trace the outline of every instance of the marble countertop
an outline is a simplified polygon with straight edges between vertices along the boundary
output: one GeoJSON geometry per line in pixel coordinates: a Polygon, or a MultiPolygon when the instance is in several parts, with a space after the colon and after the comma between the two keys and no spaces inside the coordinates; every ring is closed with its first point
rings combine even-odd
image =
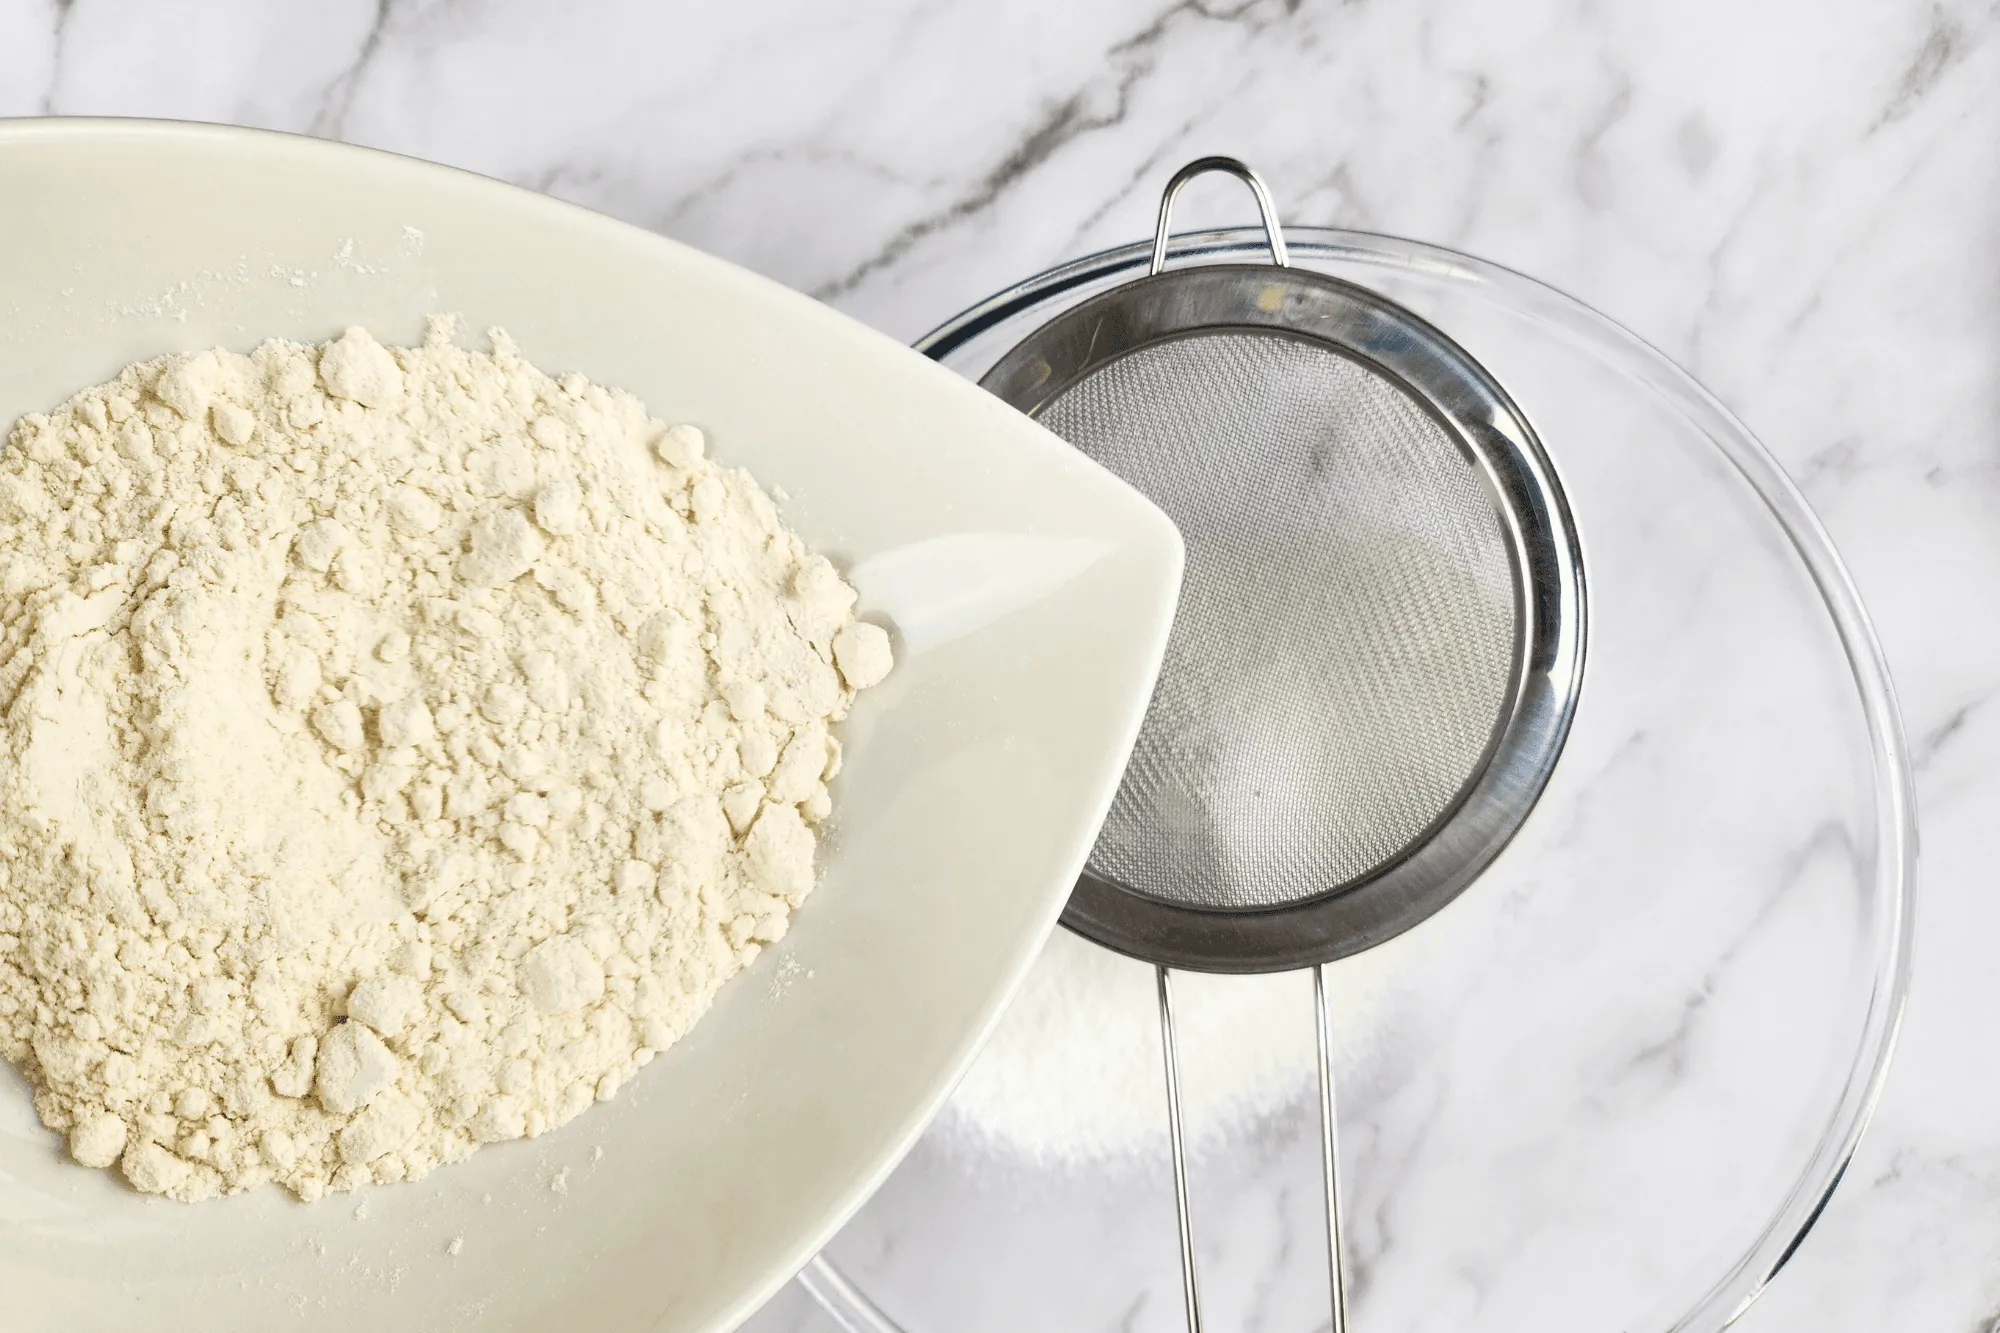
{"type": "MultiPolygon", "coordinates": [[[[985,294],[1061,259],[1149,233],[1157,187],[1176,164],[1208,151],[1254,160],[1293,219],[1412,236],[1469,251],[1539,276],[1608,312],[1680,361],[1748,423],[1799,481],[1852,568],[1895,670],[1916,765],[1923,836],[1916,981],[1898,1059],[1872,1129],[1830,1207],[1784,1273],[1738,1326],[1747,1330],[1988,1330],[2000,1326],[2000,1064],[1990,1053],[2000,974],[1990,960],[2000,918],[1987,867],[2000,853],[2000,615],[2000,10],[1967,0],[1480,4],[1218,0],[1029,0],[1004,7],[942,0],[736,5],[335,0],[287,5],[225,0],[0,0],[0,115],[118,114],[214,120],[309,132],[452,163],[580,202],[762,271],[906,340],[985,294]]],[[[795,1290],[759,1320],[769,1329],[816,1327],[795,1290]]]]}

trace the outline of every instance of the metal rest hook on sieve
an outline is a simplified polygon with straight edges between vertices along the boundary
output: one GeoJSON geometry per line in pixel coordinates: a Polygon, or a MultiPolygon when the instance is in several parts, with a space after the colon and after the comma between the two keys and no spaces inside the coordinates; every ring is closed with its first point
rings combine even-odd
{"type": "Polygon", "coordinates": [[[1164,189],[1159,209],[1150,268],[1150,275],[1159,275],[1166,268],[1171,212],[1178,195],[1185,185],[1198,176],[1212,172],[1229,174],[1244,182],[1254,195],[1274,265],[1289,268],[1289,257],[1274,203],[1265,185],[1255,172],[1239,159],[1219,155],[1201,158],[1186,165],[1176,172],[1164,189]]]}

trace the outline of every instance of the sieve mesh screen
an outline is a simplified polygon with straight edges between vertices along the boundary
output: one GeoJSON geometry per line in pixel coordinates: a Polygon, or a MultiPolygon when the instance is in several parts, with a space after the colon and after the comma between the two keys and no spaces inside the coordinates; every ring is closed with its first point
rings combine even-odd
{"type": "Polygon", "coordinates": [[[1355,881],[1411,849],[1477,774],[1507,702],[1518,636],[1513,552],[1487,484],[1445,430],[1396,383],[1321,345],[1278,334],[1229,329],[1156,343],[1104,365],[1043,407],[1037,419],[1157,502],[1181,528],[1188,559],[1176,622],[1135,752],[1089,862],[1091,872],[1126,889],[1183,907],[1246,910],[1290,905],[1355,881]]]}

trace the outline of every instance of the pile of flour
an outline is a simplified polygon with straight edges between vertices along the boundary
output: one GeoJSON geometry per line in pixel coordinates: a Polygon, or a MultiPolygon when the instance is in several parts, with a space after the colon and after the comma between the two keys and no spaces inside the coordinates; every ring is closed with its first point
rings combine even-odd
{"type": "Polygon", "coordinates": [[[190,1201],[278,1180],[301,1197],[421,1175],[486,1143],[542,1133],[605,1098],[697,1021],[720,985],[786,932],[789,913],[813,887],[816,834],[841,753],[828,727],[891,666],[886,634],[854,619],[854,591],[790,532],[752,478],[709,462],[699,430],[655,421],[632,396],[534,369],[496,332],[491,354],[462,351],[441,321],[421,348],[387,349],[358,329],[319,349],[274,341],[245,356],[211,351],[151,361],[14,428],[0,468],[0,1051],[34,1082],[39,1116],[86,1166],[119,1167],[136,1188],[190,1201]]]}
{"type": "MultiPolygon", "coordinates": [[[[947,1144],[980,1155],[997,1153],[1055,1168],[1097,1167],[1165,1150],[1167,1117],[1155,969],[1058,928],[979,1057],[949,1101],[938,1126],[947,1144]]],[[[1312,974],[1299,972],[1244,976],[1175,972],[1174,993],[1184,1130],[1192,1151],[1215,1150],[1240,1131],[1312,1094],[1317,1082],[1312,974]]],[[[1381,947],[1328,968],[1328,995],[1337,1052],[1365,1047],[1375,1036],[1377,1017],[1412,946],[1381,947]]]]}

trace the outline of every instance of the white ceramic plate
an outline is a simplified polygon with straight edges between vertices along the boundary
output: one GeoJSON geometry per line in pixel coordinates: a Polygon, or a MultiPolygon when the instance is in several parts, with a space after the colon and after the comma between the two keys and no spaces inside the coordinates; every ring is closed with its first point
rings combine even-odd
{"type": "Polygon", "coordinates": [[[714,1329],[742,1319],[816,1249],[902,1155],[955,1080],[1051,926],[1114,790],[1162,653],[1178,583],[1180,541],[1159,511],[1041,429],[915,353],[777,285],[629,226],[483,178],[369,151],[290,136],[170,124],[56,121],[0,123],[0,427],[160,352],[221,344],[241,351],[272,335],[317,341],[357,323],[394,342],[418,341],[429,312],[460,312],[471,330],[504,325],[536,364],[633,390],[658,414],[704,425],[718,454],[785,492],[788,521],[856,574],[866,605],[899,626],[899,670],[855,710],[821,886],[785,940],[729,986],[697,1029],[609,1104],[538,1140],[493,1147],[427,1178],[300,1206],[274,1188],[190,1207],[147,1197],[67,1162],[11,1069],[0,1073],[0,1325],[10,1330],[319,1328],[714,1329]]]}

